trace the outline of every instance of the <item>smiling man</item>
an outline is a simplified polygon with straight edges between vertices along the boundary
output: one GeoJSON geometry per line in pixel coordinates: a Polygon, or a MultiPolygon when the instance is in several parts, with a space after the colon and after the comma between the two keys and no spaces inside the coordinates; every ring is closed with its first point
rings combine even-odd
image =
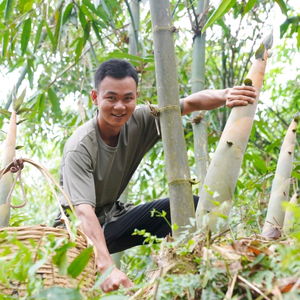
{"type": "MultiPolygon", "coordinates": [[[[94,118],[78,128],[68,140],[65,146],[60,171],[60,184],[69,197],[81,222],[82,228],[85,233],[93,242],[97,251],[97,267],[102,274],[113,264],[110,253],[118,252],[143,243],[143,236],[133,235],[134,229],[144,230],[159,237],[164,237],[172,231],[163,218],[151,217],[151,212],[154,208],[158,211],[165,211],[170,222],[170,215],[169,198],[162,199],[136,206],[131,203],[123,203],[118,200],[143,157],[157,142],[160,138],[156,129],[155,119],[150,113],[149,107],[145,105],[136,106],[137,98],[138,76],[134,67],[125,60],[112,59],[101,64],[95,75],[95,88],[91,93],[93,103],[99,108],[94,118]]],[[[226,104],[230,108],[239,105],[247,105],[254,102],[256,96],[254,87],[244,86],[212,91],[206,90],[191,95],[180,101],[182,116],[197,110],[210,110],[226,104]]],[[[110,275],[101,286],[104,292],[115,290],[121,285],[128,287],[134,286],[126,274],[114,267],[110,275]]],[[[54,226],[61,225],[60,215],[55,221],[54,226]]],[[[61,202],[67,209],[67,203],[61,194],[61,202]]],[[[199,197],[194,197],[195,208],[199,197]]]]}

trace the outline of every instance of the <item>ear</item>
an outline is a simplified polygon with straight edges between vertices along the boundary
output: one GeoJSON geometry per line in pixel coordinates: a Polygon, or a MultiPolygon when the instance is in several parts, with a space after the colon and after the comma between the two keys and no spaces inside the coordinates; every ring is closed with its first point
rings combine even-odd
{"type": "Polygon", "coordinates": [[[94,104],[95,105],[97,106],[98,104],[98,98],[97,100],[98,96],[97,91],[93,89],[91,92],[91,97],[94,104]]]}

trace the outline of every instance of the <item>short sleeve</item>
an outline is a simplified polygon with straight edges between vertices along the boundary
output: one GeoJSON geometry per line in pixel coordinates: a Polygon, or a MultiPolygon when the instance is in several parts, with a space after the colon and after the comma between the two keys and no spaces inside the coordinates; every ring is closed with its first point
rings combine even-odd
{"type": "Polygon", "coordinates": [[[68,151],[64,159],[64,163],[61,168],[61,174],[63,178],[63,188],[69,197],[73,205],[85,204],[89,204],[94,207],[96,207],[95,185],[93,173],[92,162],[89,156],[78,151],[68,151]]]}

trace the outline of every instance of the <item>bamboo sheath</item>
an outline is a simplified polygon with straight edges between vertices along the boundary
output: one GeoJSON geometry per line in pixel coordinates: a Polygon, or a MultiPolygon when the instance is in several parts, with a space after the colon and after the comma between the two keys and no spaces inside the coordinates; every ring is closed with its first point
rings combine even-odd
{"type": "Polygon", "coordinates": [[[278,232],[277,227],[283,228],[284,217],[285,213],[282,206],[282,201],[288,201],[289,197],[289,191],[291,175],[293,163],[293,158],[296,138],[296,134],[297,124],[298,118],[294,118],[287,131],[286,135],[282,144],[280,152],[274,179],[273,181],[270,199],[269,201],[266,219],[263,230],[263,235],[267,238],[279,238],[276,234],[278,232]]]}
{"type": "MultiPolygon", "coordinates": [[[[183,130],[179,102],[178,86],[173,34],[174,30],[172,26],[169,0],[150,0],[150,8],[153,30],[154,51],[155,59],[158,104],[159,108],[163,109],[160,114],[160,120],[162,135],[163,146],[165,154],[167,176],[169,184],[170,204],[171,216],[172,224],[176,223],[181,228],[186,225],[190,224],[189,218],[194,217],[195,214],[192,191],[190,181],[190,173],[183,130]]],[[[180,234],[180,230],[175,230],[172,235],[177,236],[180,234]]]]}
{"type": "MultiPolygon", "coordinates": [[[[0,227],[5,227],[9,226],[10,214],[10,207],[6,203],[7,197],[9,193],[13,183],[13,176],[11,172],[7,172],[0,181],[0,227]]],[[[17,127],[16,123],[17,119],[16,111],[13,110],[11,114],[10,121],[8,128],[7,135],[3,152],[2,159],[2,165],[1,163],[2,168],[9,164],[15,156],[15,152],[17,127]]]]}
{"type": "Polygon", "coordinates": [[[226,220],[230,212],[232,200],[241,165],[252,127],[255,113],[259,99],[259,95],[262,87],[264,75],[266,67],[268,51],[264,51],[264,59],[255,59],[246,77],[251,79],[252,83],[256,90],[257,96],[254,103],[246,106],[239,106],[232,109],[215,153],[209,167],[206,178],[204,182],[204,186],[200,193],[200,201],[197,208],[196,217],[198,227],[208,226],[212,230],[221,229],[220,227],[226,226],[226,222],[218,225],[218,220],[226,220]],[[223,218],[219,217],[223,214],[223,218]]]}

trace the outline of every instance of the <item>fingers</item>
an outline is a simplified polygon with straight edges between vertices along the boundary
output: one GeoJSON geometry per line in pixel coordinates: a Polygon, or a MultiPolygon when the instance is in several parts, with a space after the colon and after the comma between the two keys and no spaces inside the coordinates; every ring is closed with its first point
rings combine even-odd
{"type": "Polygon", "coordinates": [[[104,282],[100,286],[104,293],[110,292],[113,291],[118,290],[121,285],[122,285],[126,288],[130,288],[134,286],[134,283],[128,278],[126,274],[117,269],[114,269],[114,270],[104,282]]]}
{"type": "Polygon", "coordinates": [[[249,104],[250,103],[254,103],[257,96],[257,94],[255,88],[251,86],[236,86],[230,89],[230,91],[229,96],[228,94],[226,103],[227,107],[232,108],[235,106],[245,106],[249,104]]]}
{"type": "Polygon", "coordinates": [[[230,100],[232,101],[227,101],[227,103],[226,104],[228,108],[232,108],[236,106],[247,106],[249,102],[248,101],[238,100],[230,100]]]}

